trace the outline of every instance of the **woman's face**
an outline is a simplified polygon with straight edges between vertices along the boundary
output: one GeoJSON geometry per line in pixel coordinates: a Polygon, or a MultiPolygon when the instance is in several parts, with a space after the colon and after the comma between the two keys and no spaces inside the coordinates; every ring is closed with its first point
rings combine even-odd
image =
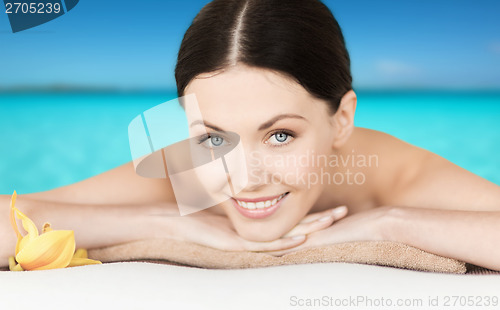
{"type": "Polygon", "coordinates": [[[246,239],[257,241],[269,241],[281,237],[296,225],[310,210],[325,188],[321,181],[322,174],[329,172],[315,161],[322,156],[327,156],[332,153],[332,142],[334,138],[334,125],[325,102],[312,96],[299,84],[290,79],[269,70],[238,65],[217,74],[203,74],[192,80],[185,90],[186,95],[192,93],[196,95],[204,123],[196,125],[191,129],[195,132],[213,134],[206,142],[213,148],[224,142],[215,133],[219,130],[237,133],[240,137],[245,156],[248,184],[228,200],[219,205],[230,219],[239,235],[246,239]]]}

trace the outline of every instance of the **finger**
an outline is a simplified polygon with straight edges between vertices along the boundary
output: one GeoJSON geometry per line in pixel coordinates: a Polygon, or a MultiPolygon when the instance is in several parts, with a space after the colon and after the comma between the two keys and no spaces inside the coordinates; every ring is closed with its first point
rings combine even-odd
{"type": "MultiPolygon", "coordinates": [[[[308,223],[319,219],[325,216],[332,215],[336,215],[334,216],[341,215],[346,215],[344,214],[348,207],[344,206],[340,206],[335,208],[330,209],[320,212],[310,214],[304,217],[300,222],[300,224],[304,223],[308,223]]],[[[336,218],[339,219],[341,218],[336,218]]]]}
{"type": "Polygon", "coordinates": [[[243,245],[246,251],[274,251],[292,248],[304,243],[306,239],[306,235],[298,235],[288,238],[282,238],[275,240],[267,242],[257,242],[245,240],[243,238],[243,245]]]}
{"type": "Polygon", "coordinates": [[[335,220],[335,219],[334,215],[330,214],[328,214],[316,220],[307,223],[299,224],[296,226],[286,234],[282,237],[292,237],[296,235],[306,235],[313,232],[329,227],[335,220]]]}
{"type": "Polygon", "coordinates": [[[318,231],[325,228],[330,226],[334,222],[339,220],[346,216],[347,212],[347,208],[344,206],[339,207],[314,214],[315,216],[309,219],[316,218],[316,220],[312,220],[305,223],[301,222],[297,225],[283,237],[291,237],[296,235],[305,234],[309,234],[313,232],[318,231]],[[316,216],[318,214],[321,216],[316,216]]]}

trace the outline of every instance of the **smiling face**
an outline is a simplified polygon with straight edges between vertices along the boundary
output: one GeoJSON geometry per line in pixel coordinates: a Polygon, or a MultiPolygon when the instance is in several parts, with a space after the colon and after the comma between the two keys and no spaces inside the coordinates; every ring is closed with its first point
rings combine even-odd
{"type": "Polygon", "coordinates": [[[224,134],[216,134],[225,131],[237,133],[240,137],[245,156],[248,179],[248,183],[244,189],[220,205],[231,221],[239,235],[248,240],[261,241],[269,241],[281,237],[296,225],[310,210],[325,188],[321,182],[308,182],[311,176],[321,177],[323,167],[312,164],[312,158],[327,156],[333,152],[332,146],[335,139],[335,124],[325,102],[312,96],[301,85],[286,77],[269,70],[237,65],[216,74],[202,74],[190,82],[185,90],[184,95],[192,93],[196,95],[204,123],[193,125],[192,130],[194,135],[207,133],[211,136],[203,143],[215,148],[224,143],[224,134]]]}

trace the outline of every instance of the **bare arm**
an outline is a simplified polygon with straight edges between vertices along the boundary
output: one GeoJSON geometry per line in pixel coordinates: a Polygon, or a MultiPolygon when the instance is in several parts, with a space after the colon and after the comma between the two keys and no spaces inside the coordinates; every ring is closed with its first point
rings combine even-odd
{"type": "Polygon", "coordinates": [[[500,211],[500,186],[490,182],[432,153],[428,153],[422,159],[419,172],[395,193],[386,199],[385,204],[393,206],[388,213],[388,223],[385,234],[386,239],[405,243],[442,256],[454,258],[481,266],[496,270],[500,270],[500,211]]]}
{"type": "MultiPolygon", "coordinates": [[[[174,206],[168,208],[167,204],[148,204],[136,205],[126,204],[122,205],[112,204],[76,204],[34,200],[19,196],[15,205],[32,220],[40,231],[44,222],[49,222],[54,229],[61,230],[73,230],[75,234],[75,240],[78,248],[95,248],[107,246],[149,238],[178,238],[179,224],[184,224],[191,219],[187,217],[180,218],[174,214],[170,214],[168,210],[174,210],[174,206]],[[166,216],[158,216],[162,214],[166,216]]],[[[0,195],[0,202],[0,255],[0,266],[7,265],[9,256],[13,256],[16,242],[16,236],[10,224],[9,219],[10,196],[0,195]]]]}
{"type": "MultiPolygon", "coordinates": [[[[161,237],[175,238],[173,226],[179,222],[178,212],[175,203],[173,192],[168,179],[149,179],[136,175],[132,161],[118,167],[82,181],[69,185],[42,192],[27,194],[18,193],[16,206],[31,218],[40,230],[44,222],[50,222],[55,229],[67,229],[75,231],[76,242],[78,247],[91,248],[99,247],[148,238],[161,237]],[[166,214],[171,216],[158,216],[158,214],[166,214]]],[[[16,240],[8,219],[10,200],[11,195],[0,195],[0,238],[2,242],[0,246],[0,265],[6,264],[8,256],[12,255],[16,240]]],[[[185,218],[182,222],[189,221],[185,218]]]]}
{"type": "Polygon", "coordinates": [[[28,194],[18,193],[20,197],[45,201],[62,202],[82,204],[143,204],[165,202],[175,202],[172,188],[169,179],[155,179],[142,177],[136,174],[134,168],[132,161],[113,169],[79,182],[47,191],[28,194]]]}
{"type": "MultiPolygon", "coordinates": [[[[227,217],[213,214],[206,209],[186,216],[180,216],[169,180],[165,179],[147,179],[136,175],[131,162],[114,169],[77,183],[40,193],[18,195],[16,206],[31,219],[40,230],[44,222],[50,222],[53,228],[73,230],[77,247],[94,248],[108,246],[138,240],[153,238],[165,238],[191,242],[224,250],[243,250],[258,251],[289,248],[302,243],[305,239],[284,238],[267,242],[255,242],[245,240],[237,235],[227,217]]],[[[0,266],[7,265],[8,257],[13,255],[16,238],[9,221],[9,213],[10,195],[0,195],[0,266]]]]}
{"type": "Polygon", "coordinates": [[[393,207],[388,213],[385,228],[384,239],[407,244],[441,256],[453,258],[495,270],[500,270],[500,249],[498,245],[500,241],[500,212],[482,211],[442,210],[404,207],[393,207]]]}

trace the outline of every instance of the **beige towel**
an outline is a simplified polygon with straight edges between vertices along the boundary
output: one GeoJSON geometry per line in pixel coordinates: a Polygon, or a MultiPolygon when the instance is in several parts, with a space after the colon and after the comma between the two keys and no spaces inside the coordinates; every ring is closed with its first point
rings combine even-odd
{"type": "Polygon", "coordinates": [[[466,270],[466,263],[454,259],[438,256],[404,244],[385,241],[378,242],[351,242],[301,250],[278,257],[263,253],[249,252],[238,252],[224,251],[190,243],[167,239],[152,239],[139,241],[98,249],[89,250],[89,258],[97,259],[106,262],[141,260],[178,264],[204,268],[227,269],[274,266],[279,265],[331,262],[344,262],[388,266],[423,271],[464,274],[466,270]]]}

